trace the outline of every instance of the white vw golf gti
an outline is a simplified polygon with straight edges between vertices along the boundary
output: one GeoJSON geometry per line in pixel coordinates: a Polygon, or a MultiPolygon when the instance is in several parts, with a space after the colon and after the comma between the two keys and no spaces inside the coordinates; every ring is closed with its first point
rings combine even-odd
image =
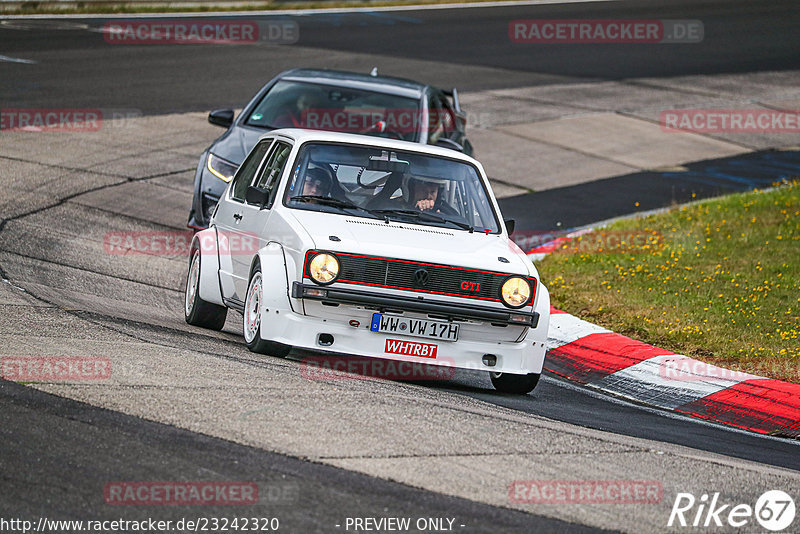
{"type": "Polygon", "coordinates": [[[245,342],[251,351],[285,356],[293,346],[351,355],[487,371],[497,391],[526,394],[536,386],[543,366],[550,311],[549,293],[539,280],[535,267],[507,236],[514,221],[504,223],[484,171],[476,160],[451,150],[407,142],[350,134],[288,129],[270,132],[262,137],[239,168],[216,207],[209,228],[193,236],[185,298],[185,319],[192,325],[221,330],[229,307],[242,313],[245,342]]]}

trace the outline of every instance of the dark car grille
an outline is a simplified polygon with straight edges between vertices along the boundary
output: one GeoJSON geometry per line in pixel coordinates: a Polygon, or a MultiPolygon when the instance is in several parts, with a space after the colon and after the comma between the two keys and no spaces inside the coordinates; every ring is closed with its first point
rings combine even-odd
{"type": "MultiPolygon", "coordinates": [[[[374,286],[436,294],[465,297],[488,301],[500,302],[500,287],[510,275],[501,273],[419,262],[334,252],[340,263],[340,272],[336,282],[374,286]]],[[[308,270],[308,260],[316,251],[310,251],[305,265],[308,270]]],[[[529,279],[534,290],[536,281],[529,279]]],[[[304,276],[309,276],[307,269],[304,276]]]]}
{"type": "Polygon", "coordinates": [[[204,193],[202,196],[202,214],[204,218],[206,225],[208,222],[211,218],[216,207],[219,201],[219,198],[204,193]]]}

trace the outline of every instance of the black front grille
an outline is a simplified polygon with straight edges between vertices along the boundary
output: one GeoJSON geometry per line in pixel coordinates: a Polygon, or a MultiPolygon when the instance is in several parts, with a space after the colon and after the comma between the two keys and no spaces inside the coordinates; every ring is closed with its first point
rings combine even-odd
{"type": "Polygon", "coordinates": [[[509,275],[505,274],[434,264],[422,263],[386,258],[371,257],[342,253],[335,253],[340,261],[340,271],[337,282],[358,284],[423,292],[434,294],[461,296],[489,301],[500,302],[500,287],[509,275]]]}

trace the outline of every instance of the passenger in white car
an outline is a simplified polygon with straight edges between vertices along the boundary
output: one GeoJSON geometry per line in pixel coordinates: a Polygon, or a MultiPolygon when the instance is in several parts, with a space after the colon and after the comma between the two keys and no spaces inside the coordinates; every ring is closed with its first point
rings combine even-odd
{"type": "Polygon", "coordinates": [[[331,184],[332,180],[330,175],[325,169],[317,167],[310,169],[307,171],[303,187],[302,195],[329,196],[331,189],[331,184]]]}

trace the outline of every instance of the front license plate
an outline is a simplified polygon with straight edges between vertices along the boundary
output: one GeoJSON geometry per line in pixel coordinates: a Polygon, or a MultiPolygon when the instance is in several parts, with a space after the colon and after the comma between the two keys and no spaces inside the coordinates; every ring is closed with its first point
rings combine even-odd
{"type": "Polygon", "coordinates": [[[388,333],[396,333],[410,336],[426,338],[447,341],[458,341],[459,324],[454,323],[417,319],[399,317],[375,313],[372,317],[371,325],[370,329],[375,332],[388,333]]]}

